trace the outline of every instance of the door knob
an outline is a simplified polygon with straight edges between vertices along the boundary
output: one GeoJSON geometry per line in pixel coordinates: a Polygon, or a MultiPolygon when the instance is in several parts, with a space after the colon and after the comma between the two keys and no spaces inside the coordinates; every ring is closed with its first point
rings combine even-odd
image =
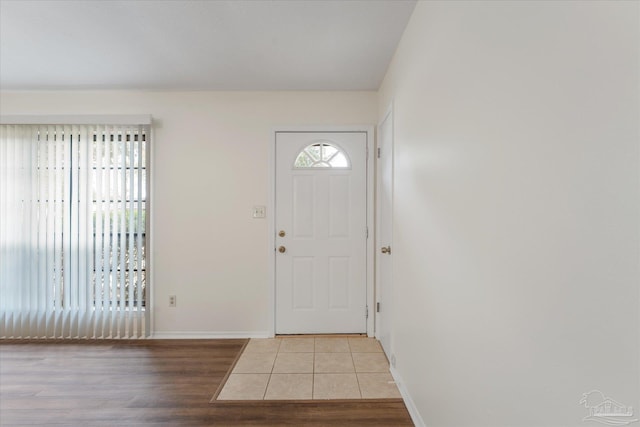
{"type": "Polygon", "coordinates": [[[280,246],[278,249],[278,250],[280,253],[284,253],[286,252],[286,248],[284,246],[280,246]]]}
{"type": "Polygon", "coordinates": [[[384,254],[389,254],[391,253],[391,249],[390,246],[386,246],[388,247],[383,247],[381,248],[381,252],[384,254]]]}

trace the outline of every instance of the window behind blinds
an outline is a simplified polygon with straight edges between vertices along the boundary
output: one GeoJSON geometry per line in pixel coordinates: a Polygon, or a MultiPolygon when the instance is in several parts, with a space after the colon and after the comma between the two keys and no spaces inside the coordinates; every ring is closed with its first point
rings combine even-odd
{"type": "Polygon", "coordinates": [[[149,334],[147,262],[149,162],[148,158],[149,126],[73,125],[0,125],[0,336],[7,338],[126,338],[144,337],[149,334]]]}

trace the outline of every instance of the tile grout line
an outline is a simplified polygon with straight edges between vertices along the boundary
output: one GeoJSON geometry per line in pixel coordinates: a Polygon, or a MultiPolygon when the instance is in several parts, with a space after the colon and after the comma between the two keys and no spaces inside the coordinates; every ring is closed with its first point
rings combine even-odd
{"type": "MultiPolygon", "coordinates": [[[[280,350],[282,346],[282,340],[280,339],[278,339],[279,344],[278,345],[278,349],[277,349],[270,375],[269,380],[269,384],[274,374],[275,366],[277,360],[280,353],[280,350]]],[[[266,397],[266,391],[265,393],[265,399],[266,397]]]]}
{"type": "Polygon", "coordinates": [[[268,379],[267,384],[264,391],[262,400],[266,400],[266,396],[268,388],[272,378],[273,372],[275,365],[280,349],[281,343],[283,342],[279,341],[278,346],[271,368],[268,379]]]}
{"type": "MultiPolygon", "coordinates": [[[[355,362],[353,359],[353,351],[350,351],[350,354],[352,363],[354,370],[354,374],[356,378],[356,381],[358,385],[358,390],[360,399],[362,399],[362,391],[359,382],[357,372],[357,370],[355,366],[355,362]]],[[[352,350],[351,347],[350,343],[349,346],[350,350],[352,350]]]]}

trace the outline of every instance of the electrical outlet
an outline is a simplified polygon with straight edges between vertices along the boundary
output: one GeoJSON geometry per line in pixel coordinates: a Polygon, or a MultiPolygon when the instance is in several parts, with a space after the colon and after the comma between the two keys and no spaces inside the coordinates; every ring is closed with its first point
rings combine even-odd
{"type": "Polygon", "coordinates": [[[176,295],[170,295],[169,298],[169,307],[176,307],[176,295]]]}

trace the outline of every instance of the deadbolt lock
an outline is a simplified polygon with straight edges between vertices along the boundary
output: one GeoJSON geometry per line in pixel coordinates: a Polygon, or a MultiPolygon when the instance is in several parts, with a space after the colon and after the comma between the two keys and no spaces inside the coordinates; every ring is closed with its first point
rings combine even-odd
{"type": "Polygon", "coordinates": [[[390,246],[386,246],[388,247],[383,247],[381,248],[381,252],[384,254],[389,254],[391,253],[391,249],[390,246]]]}
{"type": "Polygon", "coordinates": [[[285,237],[286,234],[284,230],[280,230],[278,234],[280,238],[281,237],[285,237]]]}

